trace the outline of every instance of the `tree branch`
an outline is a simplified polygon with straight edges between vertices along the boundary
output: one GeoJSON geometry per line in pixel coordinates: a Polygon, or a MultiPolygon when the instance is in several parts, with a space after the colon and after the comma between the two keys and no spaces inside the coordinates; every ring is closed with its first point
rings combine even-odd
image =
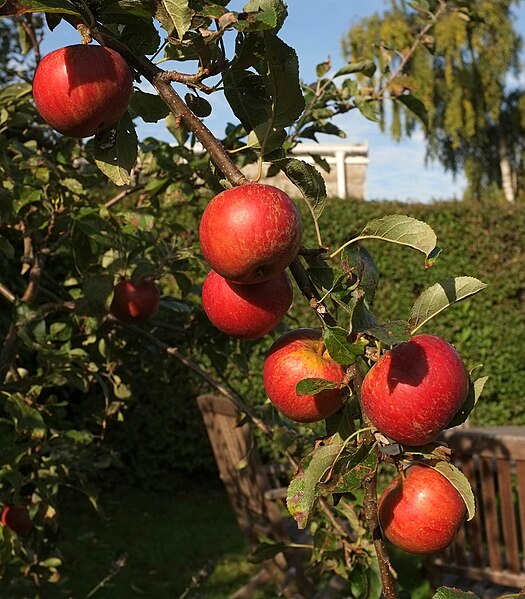
{"type": "Polygon", "coordinates": [[[222,171],[229,182],[235,186],[245,184],[249,181],[231,159],[225,149],[212,133],[189,108],[167,80],[165,80],[165,72],[143,56],[136,56],[121,42],[115,39],[107,29],[99,24],[91,30],[93,37],[100,43],[112,48],[123,56],[130,66],[143,76],[153,85],[172,113],[183,122],[186,127],[192,132],[206,149],[215,165],[222,171]]]}
{"type": "Polygon", "coordinates": [[[128,196],[144,188],[144,184],[140,184],[124,189],[118,193],[112,198],[106,201],[104,205],[108,209],[115,205],[124,199],[128,196]]]}

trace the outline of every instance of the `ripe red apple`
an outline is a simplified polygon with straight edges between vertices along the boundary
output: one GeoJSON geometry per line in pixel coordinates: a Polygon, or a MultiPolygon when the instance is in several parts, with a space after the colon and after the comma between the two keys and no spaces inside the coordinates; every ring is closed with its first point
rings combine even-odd
{"type": "Polygon", "coordinates": [[[452,345],[438,337],[430,335],[416,335],[409,341],[398,345],[383,355],[365,376],[361,390],[362,407],[372,424],[381,432],[399,443],[418,446],[434,441],[462,406],[467,396],[469,385],[468,374],[459,354],[452,345]]]}
{"type": "Polygon", "coordinates": [[[20,536],[26,536],[31,532],[33,525],[30,517],[27,508],[23,506],[12,506],[6,505],[3,509],[0,518],[0,523],[13,531],[20,536]]]}
{"type": "Polygon", "coordinates": [[[287,276],[284,272],[267,281],[250,285],[237,284],[227,280],[211,269],[204,281],[202,289],[202,302],[204,310],[212,324],[224,333],[236,338],[249,340],[258,339],[270,332],[282,319],[290,307],[293,297],[292,288],[287,276]]]}
{"type": "Polygon", "coordinates": [[[101,46],[79,44],[58,49],[44,56],[36,69],[33,81],[33,95],[37,110],[48,124],[57,131],[67,136],[79,138],[95,135],[118,121],[126,111],[130,101],[132,92],[132,75],[129,67],[121,55],[109,48],[101,46]]]}
{"type": "Polygon", "coordinates": [[[329,417],[339,410],[344,405],[344,389],[333,389],[323,390],[313,395],[297,395],[296,390],[297,383],[304,378],[320,378],[339,383],[343,382],[345,375],[345,369],[330,357],[321,339],[321,331],[303,328],[288,332],[275,341],[268,353],[264,363],[263,375],[265,389],[270,400],[280,412],[294,421],[307,423],[319,421],[329,417]]]}
{"type": "Polygon", "coordinates": [[[410,553],[423,554],[441,551],[451,544],[466,515],[466,505],[459,492],[442,474],[430,467],[422,465],[413,465],[392,481],[381,495],[378,508],[379,521],[386,537],[396,546],[410,553]]]}
{"type": "Polygon", "coordinates": [[[291,199],[283,192],[275,187],[268,185],[250,183],[221,192],[210,201],[203,213],[200,225],[200,243],[203,256],[213,270],[227,279],[239,283],[248,284],[259,283],[270,279],[283,272],[296,257],[300,248],[302,231],[300,213],[291,199]]]}
{"type": "Polygon", "coordinates": [[[110,309],[111,314],[121,321],[131,323],[144,321],[155,315],[158,310],[160,301],[160,293],[159,289],[155,283],[148,279],[144,279],[136,283],[128,279],[123,279],[115,286],[110,309]]]}

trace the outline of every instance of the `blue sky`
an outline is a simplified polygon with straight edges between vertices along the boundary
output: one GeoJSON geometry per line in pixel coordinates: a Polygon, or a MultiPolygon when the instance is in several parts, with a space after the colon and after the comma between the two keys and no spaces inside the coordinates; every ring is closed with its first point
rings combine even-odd
{"type": "MultiPolygon", "coordinates": [[[[335,122],[347,135],[346,141],[331,136],[319,141],[355,143],[368,142],[370,163],[367,174],[367,199],[396,199],[404,201],[430,201],[434,199],[461,198],[464,187],[464,178],[460,176],[455,180],[436,163],[425,165],[425,147],[422,133],[418,132],[409,139],[395,142],[386,134],[380,132],[378,125],[367,120],[355,111],[337,118],[335,122]]],[[[330,56],[335,70],[344,64],[341,49],[341,39],[353,24],[361,18],[382,10],[389,5],[388,0],[287,0],[289,16],[280,34],[283,40],[297,50],[299,58],[301,78],[306,81],[315,80],[315,66],[330,56]]],[[[213,114],[204,122],[219,136],[224,130],[225,123],[234,119],[221,93],[213,94],[213,114]]],[[[42,49],[44,53],[61,46],[79,41],[79,35],[71,26],[63,23],[47,36],[42,49]]],[[[160,122],[155,125],[138,124],[139,137],[151,135],[168,140],[172,138],[160,122]]],[[[525,7],[523,1],[514,10],[517,19],[516,28],[525,38],[525,7]]],[[[230,4],[231,10],[240,10],[245,1],[234,0],[230,4]]],[[[182,94],[186,93],[185,87],[177,89],[182,94]]],[[[183,64],[182,71],[188,68],[189,64],[183,64]]]]}

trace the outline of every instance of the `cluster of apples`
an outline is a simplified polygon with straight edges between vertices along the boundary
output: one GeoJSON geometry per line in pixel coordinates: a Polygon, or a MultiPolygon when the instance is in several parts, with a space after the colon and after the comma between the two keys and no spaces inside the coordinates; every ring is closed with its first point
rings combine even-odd
{"type": "MultiPolygon", "coordinates": [[[[293,294],[286,270],[297,256],[301,245],[302,225],[299,211],[288,195],[274,186],[257,183],[251,183],[223,191],[212,199],[204,211],[199,228],[200,245],[204,258],[211,268],[202,286],[202,305],[210,321],[221,331],[237,339],[259,339],[277,327],[292,304],[293,294]]],[[[321,331],[313,329],[295,329],[279,337],[271,347],[264,364],[264,384],[269,398],[284,415],[299,422],[312,422],[323,419],[343,407],[343,394],[339,389],[324,390],[314,395],[296,395],[295,386],[303,378],[323,378],[339,383],[344,377],[344,369],[328,355],[321,340],[321,331]]]]}
{"type": "MultiPolygon", "coordinates": [[[[467,398],[470,383],[467,371],[459,354],[451,344],[436,336],[421,334],[385,353],[365,375],[361,389],[361,405],[371,424],[390,439],[403,445],[419,447],[435,441],[462,407],[467,398]]],[[[415,463],[402,472],[387,486],[380,498],[378,512],[381,526],[386,537],[395,545],[408,552],[425,554],[442,550],[452,542],[466,515],[466,505],[458,490],[438,471],[426,465],[415,463]]]]}
{"type": "Polygon", "coordinates": [[[112,49],[96,45],[77,44],[58,49],[44,56],[37,67],[33,80],[33,96],[37,110],[46,122],[55,130],[69,137],[82,138],[98,134],[116,123],[125,113],[130,103],[132,92],[132,73],[123,57],[112,49]]]}
{"type": "MultiPolygon", "coordinates": [[[[300,213],[288,195],[274,186],[256,183],[250,183],[223,191],[212,199],[202,215],[199,231],[202,254],[211,268],[203,284],[202,303],[209,320],[221,331],[235,338],[252,340],[261,338],[274,329],[290,308],[294,295],[285,270],[297,256],[301,245],[302,229],[300,213]]],[[[343,405],[343,393],[338,389],[322,391],[314,395],[297,395],[296,384],[304,378],[322,378],[339,383],[344,379],[344,369],[328,355],[321,340],[321,331],[302,328],[288,332],[277,339],[270,349],[264,364],[264,383],[268,397],[281,412],[290,418],[302,422],[311,422],[323,419],[339,410],[343,405]]]]}
{"type": "MultiPolygon", "coordinates": [[[[271,331],[290,308],[292,292],[285,270],[298,254],[302,234],[300,218],[295,206],[288,196],[271,185],[249,184],[224,191],[211,200],[203,213],[199,233],[203,256],[212,269],[206,277],[202,291],[203,307],[211,322],[224,333],[240,339],[257,339],[271,331]]],[[[435,441],[465,402],[469,388],[469,376],[459,354],[451,344],[436,336],[420,334],[388,351],[366,373],[361,388],[361,406],[368,420],[380,433],[403,446],[422,446],[435,441]]],[[[310,423],[328,418],[343,407],[347,390],[345,369],[328,355],[320,330],[301,328],[284,333],[270,347],[264,363],[264,384],[269,399],[282,414],[297,422],[310,423]],[[335,382],[334,387],[307,395],[297,395],[296,384],[304,378],[317,378],[335,382]]],[[[400,548],[413,553],[428,553],[440,550],[451,543],[466,514],[466,505],[457,489],[438,471],[420,463],[411,466],[388,485],[379,500],[379,518],[385,536],[400,548]]]]}
{"type": "MultiPolygon", "coordinates": [[[[203,284],[202,303],[208,318],[221,331],[235,338],[251,340],[263,337],[277,326],[291,306],[293,291],[285,271],[299,253],[302,233],[301,218],[296,206],[284,192],[270,185],[251,183],[224,191],[213,198],[203,213],[199,231],[202,254],[211,268],[203,284]]],[[[389,438],[403,445],[420,446],[435,440],[462,406],[468,394],[469,378],[460,357],[450,344],[432,335],[418,335],[384,354],[365,376],[361,391],[362,408],[372,425],[389,438]]],[[[64,135],[80,138],[96,135],[116,123],[127,110],[132,94],[132,74],[125,60],[116,52],[103,46],[79,44],[59,49],[45,56],[36,69],[33,84],[33,94],[37,110],[50,126],[64,135]]],[[[264,364],[264,383],[269,399],[286,416],[298,422],[314,422],[328,418],[343,407],[345,399],[345,369],[330,357],[322,341],[320,330],[302,328],[285,333],[270,348],[264,364]],[[333,381],[336,387],[310,395],[297,395],[296,384],[304,378],[318,378],[333,381]]],[[[412,465],[386,488],[379,502],[379,517],[384,532],[393,543],[405,550],[418,553],[435,552],[450,544],[465,515],[465,505],[458,491],[437,471],[422,465],[412,465]]],[[[152,317],[159,308],[160,291],[153,281],[123,279],[115,287],[109,312],[124,322],[139,322],[152,317]]],[[[17,508],[5,508],[0,521],[24,534],[29,525],[26,517],[17,508]]]]}

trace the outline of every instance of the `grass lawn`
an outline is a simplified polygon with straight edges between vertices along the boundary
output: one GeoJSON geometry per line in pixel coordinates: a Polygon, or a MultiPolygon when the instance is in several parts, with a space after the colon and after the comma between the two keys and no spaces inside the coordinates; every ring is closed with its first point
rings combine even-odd
{"type": "MultiPolygon", "coordinates": [[[[79,496],[69,498],[61,508],[62,540],[59,544],[64,557],[61,582],[42,590],[40,597],[44,599],[131,599],[135,598],[160,599],[178,599],[202,569],[207,573],[197,593],[188,593],[187,598],[225,599],[248,579],[256,567],[246,561],[248,549],[235,521],[226,495],[221,489],[157,494],[130,488],[123,488],[101,497],[105,517],[99,516],[85,499],[79,496]]],[[[0,583],[0,598],[5,599],[32,599],[35,595],[0,583]]]]}
{"type": "MultiPolygon", "coordinates": [[[[38,594],[26,586],[25,590],[0,582],[0,598],[5,599],[151,599],[227,599],[256,571],[256,567],[247,561],[248,548],[237,526],[226,494],[222,489],[213,486],[208,490],[177,491],[171,494],[150,492],[134,488],[122,488],[100,497],[105,513],[101,518],[82,495],[74,495],[64,498],[61,510],[62,535],[59,545],[64,557],[61,580],[57,584],[49,585],[38,594]],[[195,576],[200,582],[192,587],[195,576]]],[[[429,595],[429,589],[413,559],[394,553],[394,561],[411,599],[426,599],[429,595]]],[[[267,588],[251,599],[275,599],[275,591],[267,588]]]]}

